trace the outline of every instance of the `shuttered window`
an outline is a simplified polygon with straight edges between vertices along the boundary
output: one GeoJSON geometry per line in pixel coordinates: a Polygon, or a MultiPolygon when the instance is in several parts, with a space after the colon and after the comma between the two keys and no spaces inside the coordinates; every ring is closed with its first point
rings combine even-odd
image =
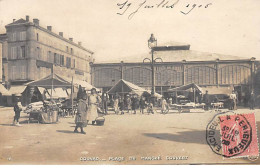
{"type": "Polygon", "coordinates": [[[17,47],[11,47],[11,59],[17,59],[17,47]]]}

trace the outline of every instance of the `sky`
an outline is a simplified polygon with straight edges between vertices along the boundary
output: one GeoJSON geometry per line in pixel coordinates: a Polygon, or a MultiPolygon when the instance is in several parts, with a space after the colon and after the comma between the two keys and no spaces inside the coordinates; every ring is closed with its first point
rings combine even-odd
{"type": "Polygon", "coordinates": [[[75,42],[82,41],[84,47],[93,51],[96,62],[140,55],[149,54],[149,49],[146,43],[152,32],[157,39],[158,45],[170,42],[177,42],[190,44],[192,50],[238,56],[248,58],[254,57],[260,59],[260,0],[0,0],[0,33],[5,33],[5,25],[11,23],[13,19],[25,18],[26,14],[30,16],[30,20],[37,17],[40,21],[40,25],[44,27],[51,25],[55,33],[64,32],[64,38],[73,37],[75,42]],[[168,1],[168,8],[162,5],[168,1]]]}

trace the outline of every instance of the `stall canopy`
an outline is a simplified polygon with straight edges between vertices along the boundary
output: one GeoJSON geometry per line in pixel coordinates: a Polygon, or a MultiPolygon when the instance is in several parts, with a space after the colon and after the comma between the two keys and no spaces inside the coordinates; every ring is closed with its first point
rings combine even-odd
{"type": "Polygon", "coordinates": [[[60,76],[56,74],[52,74],[48,76],[38,80],[30,82],[24,85],[30,86],[34,86],[41,87],[48,89],[60,87],[58,88],[67,88],[71,87],[71,83],[65,79],[60,76]]]}
{"type": "MultiPolygon", "coordinates": [[[[116,85],[111,88],[108,92],[108,94],[123,93],[127,93],[136,94],[140,96],[144,93],[152,94],[151,93],[151,91],[147,90],[136,85],[130,82],[126,81],[122,79],[118,81],[116,85]]],[[[156,93],[155,96],[158,97],[163,97],[160,94],[156,93]]]]}
{"type": "Polygon", "coordinates": [[[170,92],[181,91],[192,89],[195,89],[201,92],[202,93],[203,93],[203,89],[196,84],[194,83],[190,83],[192,84],[189,84],[173,88],[167,90],[170,92]]]}
{"type": "Polygon", "coordinates": [[[10,93],[16,96],[22,96],[22,94],[26,88],[27,87],[23,85],[19,85],[17,86],[14,85],[12,86],[11,87],[9,90],[10,93]]]}
{"type": "Polygon", "coordinates": [[[221,95],[228,95],[232,93],[233,87],[219,87],[215,86],[213,87],[203,88],[203,94],[207,93],[205,92],[208,91],[208,94],[221,95]]]}
{"type": "MultiPolygon", "coordinates": [[[[85,81],[77,79],[73,79],[73,85],[77,87],[79,87],[80,84],[84,89],[85,87],[85,90],[92,90],[90,89],[95,88],[94,86],[85,81]]],[[[72,82],[72,78],[71,78],[60,76],[67,81],[71,83],[72,82]]],[[[96,90],[99,91],[100,91],[100,90],[96,88],[96,90]]]]}
{"type": "Polygon", "coordinates": [[[168,89],[169,92],[181,91],[186,90],[190,90],[188,89],[194,88],[203,94],[205,94],[207,90],[208,92],[208,94],[215,95],[227,95],[232,93],[233,88],[231,87],[219,87],[215,86],[204,88],[203,86],[203,88],[198,86],[197,84],[191,83],[192,84],[184,85],[179,87],[168,89]]]}
{"type": "Polygon", "coordinates": [[[56,88],[52,90],[52,92],[51,91],[51,89],[47,89],[47,92],[45,94],[46,99],[51,99],[51,93],[52,93],[52,98],[56,99],[59,98],[68,98],[69,96],[66,91],[67,90],[65,90],[61,88],[56,88]]]}
{"type": "Polygon", "coordinates": [[[13,94],[5,88],[1,83],[0,85],[0,93],[4,96],[10,96],[13,94]]]}

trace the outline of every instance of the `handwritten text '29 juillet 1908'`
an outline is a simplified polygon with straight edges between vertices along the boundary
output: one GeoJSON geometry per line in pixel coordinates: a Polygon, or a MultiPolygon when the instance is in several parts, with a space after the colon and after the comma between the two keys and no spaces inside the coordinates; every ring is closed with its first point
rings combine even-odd
{"type": "MultiPolygon", "coordinates": [[[[172,9],[181,1],[179,0],[159,0],[158,2],[154,2],[152,3],[147,0],[140,1],[142,2],[138,4],[137,5],[132,2],[128,0],[127,0],[121,3],[117,3],[117,5],[119,8],[119,12],[116,13],[119,15],[125,15],[126,13],[130,14],[128,15],[128,19],[131,20],[134,16],[137,13],[142,9],[153,9],[157,8],[172,9]]],[[[188,3],[183,6],[184,9],[180,11],[183,15],[188,15],[193,10],[196,8],[203,8],[205,9],[209,7],[212,3],[197,4],[195,3],[188,3]]]]}

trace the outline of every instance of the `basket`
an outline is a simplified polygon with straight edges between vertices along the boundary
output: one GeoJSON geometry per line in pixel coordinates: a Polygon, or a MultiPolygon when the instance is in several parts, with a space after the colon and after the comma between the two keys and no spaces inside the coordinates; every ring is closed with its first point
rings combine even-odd
{"type": "Polygon", "coordinates": [[[97,117],[96,120],[96,125],[101,126],[103,126],[105,121],[105,118],[103,117],[97,117]]]}

